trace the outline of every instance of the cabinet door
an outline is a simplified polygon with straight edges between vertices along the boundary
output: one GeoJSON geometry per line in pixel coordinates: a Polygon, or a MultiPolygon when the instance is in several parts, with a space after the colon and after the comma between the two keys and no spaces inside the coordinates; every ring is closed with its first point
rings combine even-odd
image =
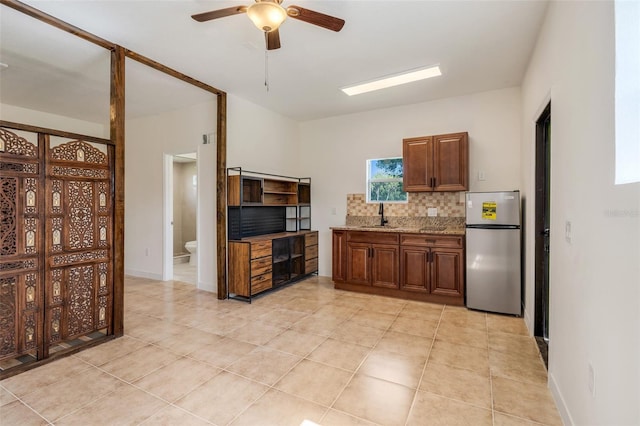
{"type": "Polygon", "coordinates": [[[371,259],[371,245],[364,243],[353,243],[349,242],[347,245],[347,281],[351,284],[371,285],[371,265],[370,267],[371,259]]]}
{"type": "Polygon", "coordinates": [[[429,290],[429,249],[422,247],[401,247],[400,252],[401,271],[400,288],[403,290],[427,293],[429,290]]]}
{"type": "Polygon", "coordinates": [[[434,294],[449,296],[463,296],[463,266],[462,262],[463,258],[463,250],[433,249],[431,253],[431,293],[434,294]]]}
{"type": "Polygon", "coordinates": [[[432,148],[432,137],[424,137],[422,138],[403,139],[403,189],[407,192],[423,192],[432,190],[432,177],[433,177],[431,160],[432,148]]]}
{"type": "Polygon", "coordinates": [[[434,187],[434,191],[464,191],[468,190],[468,134],[466,132],[453,134],[433,136],[433,165],[434,187]]]}
{"type": "Polygon", "coordinates": [[[342,282],[346,280],[347,273],[346,268],[347,255],[346,240],[346,231],[333,231],[332,238],[332,280],[338,282],[342,282]]]}
{"type": "Polygon", "coordinates": [[[371,246],[372,248],[372,263],[371,284],[376,287],[398,288],[398,264],[399,266],[398,257],[399,248],[396,246],[388,246],[375,244],[371,246]]]}

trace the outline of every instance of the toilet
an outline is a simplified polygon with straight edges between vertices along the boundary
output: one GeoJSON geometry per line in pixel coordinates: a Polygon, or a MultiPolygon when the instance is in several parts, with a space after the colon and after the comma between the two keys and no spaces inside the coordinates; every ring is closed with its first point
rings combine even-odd
{"type": "Polygon", "coordinates": [[[197,264],[197,241],[188,241],[185,245],[185,249],[189,252],[190,256],[189,257],[189,265],[196,266],[197,264]]]}

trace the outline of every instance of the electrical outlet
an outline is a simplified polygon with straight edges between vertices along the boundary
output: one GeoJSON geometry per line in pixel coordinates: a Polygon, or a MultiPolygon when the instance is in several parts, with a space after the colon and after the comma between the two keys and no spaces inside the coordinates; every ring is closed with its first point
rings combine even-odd
{"type": "Polygon", "coordinates": [[[331,215],[336,215],[337,212],[335,207],[331,208],[331,215]]]}
{"type": "Polygon", "coordinates": [[[478,181],[485,181],[486,179],[485,171],[478,171],[478,181]]]}
{"type": "Polygon", "coordinates": [[[147,256],[148,258],[149,254],[149,248],[145,248],[145,256],[147,256]]]}
{"type": "Polygon", "coordinates": [[[436,208],[428,208],[427,214],[428,212],[428,217],[436,217],[437,215],[438,209],[436,208]]]}
{"type": "Polygon", "coordinates": [[[590,393],[592,397],[595,397],[595,371],[590,361],[588,364],[588,388],[590,393]]]}
{"type": "Polygon", "coordinates": [[[571,222],[567,220],[566,222],[565,220],[565,239],[567,243],[571,244],[572,238],[572,226],[571,222]]]}

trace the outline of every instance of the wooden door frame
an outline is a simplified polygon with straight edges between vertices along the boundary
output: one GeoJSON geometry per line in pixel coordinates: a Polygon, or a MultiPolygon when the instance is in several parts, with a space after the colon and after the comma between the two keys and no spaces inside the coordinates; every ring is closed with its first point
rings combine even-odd
{"type": "MultiPolygon", "coordinates": [[[[545,255],[544,238],[543,234],[545,227],[545,220],[546,210],[550,208],[549,203],[549,199],[550,195],[547,191],[550,185],[547,176],[549,176],[550,160],[547,162],[547,154],[550,149],[549,144],[549,140],[546,134],[546,122],[551,119],[551,102],[549,101],[536,119],[535,126],[536,132],[535,139],[536,143],[535,150],[535,222],[534,229],[535,240],[534,285],[535,297],[534,320],[534,335],[542,337],[544,332],[543,309],[548,310],[548,301],[543,301],[545,295],[541,285],[542,275],[549,273],[544,270],[544,263],[543,259],[545,255]]],[[[550,319],[545,315],[545,322],[550,319]]],[[[545,298],[548,298],[548,290],[545,298]]],[[[547,277],[547,287],[549,285],[547,277]]]]}
{"type": "Polygon", "coordinates": [[[186,75],[146,57],[61,20],[40,10],[16,0],[0,0],[1,4],[104,48],[111,52],[110,105],[110,143],[115,146],[114,209],[114,277],[113,310],[113,332],[117,337],[124,334],[124,207],[125,113],[125,61],[127,57],[180,80],[216,95],[217,99],[216,119],[217,129],[217,184],[216,224],[217,236],[217,298],[223,300],[226,296],[226,245],[226,154],[227,94],[223,91],[186,75]]]}

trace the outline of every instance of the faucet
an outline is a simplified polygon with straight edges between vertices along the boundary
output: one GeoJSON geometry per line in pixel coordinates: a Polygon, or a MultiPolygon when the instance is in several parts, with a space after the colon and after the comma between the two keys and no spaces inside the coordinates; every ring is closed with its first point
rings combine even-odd
{"type": "Polygon", "coordinates": [[[377,213],[381,215],[381,219],[380,226],[384,226],[389,221],[384,218],[384,204],[382,203],[380,203],[379,208],[379,212],[377,213]]]}

